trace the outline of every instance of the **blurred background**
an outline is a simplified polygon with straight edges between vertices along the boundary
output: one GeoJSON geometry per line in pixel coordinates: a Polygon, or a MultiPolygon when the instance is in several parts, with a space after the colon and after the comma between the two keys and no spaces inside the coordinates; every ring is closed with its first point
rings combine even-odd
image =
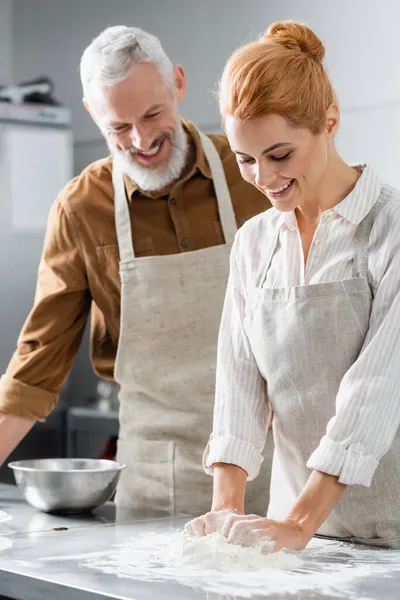
{"type": "MultiPolygon", "coordinates": [[[[0,373],[4,371],[15,346],[18,333],[32,304],[37,269],[48,210],[57,193],[69,179],[91,162],[108,154],[106,144],[82,106],[79,67],[81,53],[94,37],[107,26],[121,24],[139,26],[157,35],[173,61],[184,65],[188,81],[188,94],[182,110],[183,116],[207,132],[221,130],[218,111],[212,92],[226,59],[235,47],[258,36],[272,21],[290,19],[302,21],[314,29],[327,46],[326,62],[339,97],[342,113],[341,130],[336,143],[347,162],[370,162],[385,181],[400,188],[400,59],[400,36],[398,30],[400,7],[398,0],[337,0],[331,2],[317,0],[111,0],[0,0],[0,366],[0,373]]],[[[18,449],[14,457],[66,455],[97,456],[105,452],[107,438],[118,430],[114,387],[99,382],[90,366],[87,333],[74,368],[63,390],[59,406],[46,423],[37,426],[18,449]]],[[[0,481],[12,481],[4,467],[0,472],[0,481]]]]}

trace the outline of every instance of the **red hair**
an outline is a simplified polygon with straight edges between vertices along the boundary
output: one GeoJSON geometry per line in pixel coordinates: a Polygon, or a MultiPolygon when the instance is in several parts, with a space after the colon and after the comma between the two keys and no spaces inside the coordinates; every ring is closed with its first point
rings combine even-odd
{"type": "Polygon", "coordinates": [[[314,135],[319,133],[326,127],[326,112],[329,106],[337,101],[333,87],[322,63],[325,53],[324,45],[314,33],[303,24],[291,22],[279,22],[271,25],[264,36],[255,42],[246,45],[233,52],[226,65],[219,86],[219,103],[222,116],[230,115],[242,121],[256,118],[271,114],[277,114],[288,119],[293,125],[307,127],[314,135]]]}

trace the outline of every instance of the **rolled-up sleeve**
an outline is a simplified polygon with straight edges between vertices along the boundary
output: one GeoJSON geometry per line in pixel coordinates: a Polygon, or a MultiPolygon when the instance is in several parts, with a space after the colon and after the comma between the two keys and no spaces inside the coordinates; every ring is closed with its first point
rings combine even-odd
{"type": "Polygon", "coordinates": [[[383,275],[375,291],[368,332],[361,352],[358,358],[343,378],[336,399],[336,414],[328,423],[326,434],[308,461],[307,467],[338,476],[340,482],[347,485],[359,484],[369,487],[380,460],[390,448],[400,423],[400,337],[398,331],[400,320],[400,248],[398,233],[393,226],[388,234],[393,236],[390,253],[379,256],[380,261],[385,265],[383,275]]]}
{"type": "Polygon", "coordinates": [[[34,305],[26,321],[18,339],[17,348],[4,375],[0,378],[0,413],[36,420],[43,420],[49,414],[56,403],[59,391],[71,368],[79,346],[90,308],[90,297],[84,264],[74,228],[60,200],[57,200],[50,212],[44,246],[40,263],[34,305]]]}
{"type": "Polygon", "coordinates": [[[244,325],[245,315],[245,301],[237,261],[239,239],[237,235],[231,254],[230,272],[220,328],[218,344],[216,388],[213,431],[203,457],[203,465],[207,473],[212,474],[212,466],[216,463],[234,464],[247,471],[249,481],[257,476],[263,459],[262,452],[266,441],[270,412],[266,391],[266,384],[259,371],[246,334],[244,325]]]}

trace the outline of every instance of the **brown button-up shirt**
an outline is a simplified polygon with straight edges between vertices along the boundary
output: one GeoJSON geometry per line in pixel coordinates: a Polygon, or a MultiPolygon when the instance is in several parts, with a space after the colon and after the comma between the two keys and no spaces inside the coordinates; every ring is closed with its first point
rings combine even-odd
{"type": "MultiPolygon", "coordinates": [[[[51,210],[39,272],[34,305],[19,337],[17,348],[4,375],[0,381],[0,412],[43,421],[55,405],[59,391],[71,370],[91,308],[91,359],[96,373],[104,378],[112,380],[120,327],[120,288],[118,247],[114,218],[114,197],[111,177],[112,156],[91,164],[62,190],[51,210]]],[[[137,257],[188,252],[224,243],[224,239],[210,169],[203,152],[198,134],[192,124],[184,122],[194,144],[195,160],[193,168],[186,176],[176,183],[168,195],[144,194],[126,177],[125,182],[131,217],[134,250],[137,257]]],[[[269,208],[270,204],[265,196],[241,178],[234,154],[230,150],[226,137],[222,135],[210,135],[222,160],[238,226],[251,217],[269,208]]]]}

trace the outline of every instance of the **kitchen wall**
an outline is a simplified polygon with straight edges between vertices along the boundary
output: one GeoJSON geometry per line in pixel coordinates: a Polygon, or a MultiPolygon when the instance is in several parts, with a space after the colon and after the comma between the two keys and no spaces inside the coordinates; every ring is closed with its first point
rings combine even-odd
{"type": "Polygon", "coordinates": [[[327,46],[327,64],[338,94],[342,111],[341,129],[338,138],[338,147],[349,162],[369,162],[377,169],[384,180],[400,188],[400,178],[398,141],[400,137],[400,38],[398,28],[400,13],[400,4],[395,0],[358,0],[329,2],[317,0],[281,0],[270,4],[269,16],[272,20],[291,19],[305,22],[318,33],[327,46]]]}
{"type": "Polygon", "coordinates": [[[188,77],[188,94],[183,109],[184,115],[206,129],[219,127],[219,116],[212,93],[212,89],[226,59],[234,47],[256,34],[263,25],[268,22],[269,2],[251,1],[246,3],[235,0],[202,0],[198,2],[191,0],[149,0],[144,1],[120,0],[70,0],[66,3],[62,0],[15,0],[15,50],[16,76],[21,79],[31,76],[34,71],[44,70],[55,79],[58,96],[73,109],[76,140],[76,164],[77,170],[93,157],[102,156],[106,150],[98,131],[82,106],[78,69],[80,56],[84,48],[102,29],[111,24],[124,24],[140,26],[159,36],[172,61],[183,63],[188,77]]]}
{"type": "Polygon", "coordinates": [[[13,72],[13,50],[14,46],[13,33],[13,0],[0,0],[0,86],[12,80],[13,72]]]}
{"type": "Polygon", "coordinates": [[[129,24],[141,26],[159,36],[172,59],[183,64],[188,74],[188,96],[183,108],[184,115],[206,129],[215,129],[219,124],[219,116],[211,91],[226,59],[233,48],[262,31],[271,21],[288,18],[302,20],[314,28],[327,45],[327,63],[340,98],[343,112],[343,126],[339,141],[350,160],[371,160],[376,163],[385,177],[394,180],[396,159],[393,155],[396,146],[390,146],[399,133],[400,79],[397,73],[400,55],[400,38],[398,32],[400,5],[396,0],[336,0],[332,2],[317,0],[247,0],[200,0],[145,0],[68,0],[14,0],[15,38],[15,75],[19,80],[44,71],[54,78],[58,97],[73,109],[76,143],[76,170],[106,152],[105,144],[82,106],[78,70],[80,54],[84,48],[99,31],[111,24],[129,24]],[[388,151],[384,152],[378,137],[384,137],[388,151]]]}
{"type": "MultiPolygon", "coordinates": [[[[0,181],[0,262],[1,285],[0,320],[0,375],[5,368],[16,343],[18,332],[23,323],[23,315],[27,314],[31,307],[32,303],[36,278],[36,271],[42,245],[42,235],[35,232],[30,232],[25,235],[11,231],[9,225],[9,218],[10,208],[7,204],[8,191],[3,177],[0,181]]],[[[11,0],[0,0],[0,85],[8,84],[13,81],[14,75],[16,38],[14,33],[15,23],[15,3],[11,0]]]]}
{"type": "MultiPolygon", "coordinates": [[[[37,267],[42,246],[42,235],[36,232],[22,233],[10,230],[10,209],[5,179],[2,175],[0,179],[0,301],[0,376],[6,367],[16,343],[18,333],[23,323],[24,317],[30,310],[33,299],[37,267]]],[[[11,455],[10,459],[15,460],[37,455],[45,456],[59,454],[62,450],[61,435],[61,411],[55,411],[46,423],[36,427],[21,444],[16,452],[11,455]]],[[[0,85],[12,83],[14,76],[15,42],[14,27],[15,5],[14,0],[0,0],[0,85]]],[[[4,465],[0,470],[0,482],[13,482],[14,478],[11,470],[4,465]]],[[[68,393],[67,386],[64,393],[68,393]]]]}
{"type": "MultiPolygon", "coordinates": [[[[17,81],[44,73],[54,78],[57,97],[72,109],[75,140],[75,171],[79,172],[85,165],[106,153],[107,149],[99,133],[82,106],[78,71],[80,55],[87,44],[105,27],[112,24],[138,25],[160,36],[166,50],[174,61],[182,63],[188,75],[188,93],[182,113],[208,131],[219,128],[219,117],[212,90],[227,57],[237,45],[256,36],[272,21],[289,18],[303,21],[313,27],[327,45],[327,63],[342,105],[342,126],[337,143],[348,161],[371,161],[388,182],[400,186],[400,171],[397,167],[400,130],[400,78],[399,74],[400,40],[398,29],[400,6],[397,0],[337,0],[330,2],[319,0],[246,0],[145,0],[33,0],[14,0],[13,70],[17,81]]],[[[90,369],[86,342],[82,349],[71,379],[72,396],[77,403],[93,391],[95,380],[90,369]]],[[[11,18],[11,0],[1,3],[0,24],[0,78],[12,66],[6,61],[2,64],[3,47],[11,44],[8,23],[11,18]]]]}

